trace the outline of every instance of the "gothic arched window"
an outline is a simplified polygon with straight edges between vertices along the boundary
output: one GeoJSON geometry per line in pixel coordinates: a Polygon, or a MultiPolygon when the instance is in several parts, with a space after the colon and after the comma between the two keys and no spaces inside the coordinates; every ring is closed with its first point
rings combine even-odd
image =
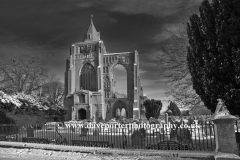
{"type": "Polygon", "coordinates": [[[96,83],[97,82],[96,79],[96,72],[94,68],[91,64],[87,63],[82,67],[80,77],[80,88],[84,89],[85,90],[95,91],[97,90],[96,83]]]}

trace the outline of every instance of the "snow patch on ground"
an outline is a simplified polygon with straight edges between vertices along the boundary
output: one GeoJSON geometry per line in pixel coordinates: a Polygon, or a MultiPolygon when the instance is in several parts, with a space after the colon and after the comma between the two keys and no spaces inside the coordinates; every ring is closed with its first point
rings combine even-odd
{"type": "Polygon", "coordinates": [[[148,150],[133,150],[127,149],[129,150],[117,149],[107,148],[87,147],[71,146],[57,145],[37,144],[29,143],[13,142],[9,142],[1,141],[0,144],[1,149],[0,150],[0,159],[4,158],[3,156],[7,157],[16,156],[22,160],[22,158],[30,157],[29,159],[39,160],[42,159],[58,159],[63,160],[61,159],[68,160],[78,159],[85,160],[87,159],[92,160],[128,160],[126,159],[133,160],[156,160],[154,159],[163,160],[175,160],[179,159],[192,160],[200,159],[207,160],[212,160],[213,156],[213,152],[204,152],[190,151],[186,152],[180,151],[170,151],[148,150]]]}

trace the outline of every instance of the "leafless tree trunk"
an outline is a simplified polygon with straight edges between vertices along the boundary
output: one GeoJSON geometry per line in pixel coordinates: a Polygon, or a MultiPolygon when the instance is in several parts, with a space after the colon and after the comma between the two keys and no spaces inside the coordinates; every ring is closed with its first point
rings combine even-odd
{"type": "Polygon", "coordinates": [[[46,100],[46,101],[50,107],[58,107],[63,105],[64,91],[64,86],[62,82],[61,83],[59,79],[57,79],[55,75],[53,75],[49,77],[44,85],[43,84],[42,91],[42,98],[43,96],[46,100]]]}
{"type": "Polygon", "coordinates": [[[167,31],[169,35],[169,39],[160,45],[159,52],[157,56],[156,64],[166,71],[163,73],[166,79],[167,79],[165,83],[167,90],[166,94],[172,97],[172,101],[177,102],[181,107],[191,108],[197,105],[203,105],[203,104],[200,98],[193,89],[192,85],[191,76],[188,69],[187,62],[187,52],[188,40],[186,30],[186,23],[184,23],[184,19],[181,19],[182,23],[180,23],[178,27],[168,26],[167,31]]]}
{"type": "Polygon", "coordinates": [[[0,89],[8,93],[10,93],[23,92],[27,94],[31,94],[34,91],[38,90],[44,83],[44,82],[48,75],[48,69],[38,61],[33,59],[26,56],[25,56],[18,58],[6,59],[2,59],[0,62],[0,89]]]}

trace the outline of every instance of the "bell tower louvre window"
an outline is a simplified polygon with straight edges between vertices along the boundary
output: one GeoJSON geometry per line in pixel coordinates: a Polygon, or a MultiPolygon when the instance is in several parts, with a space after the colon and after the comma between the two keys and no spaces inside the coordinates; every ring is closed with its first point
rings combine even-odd
{"type": "Polygon", "coordinates": [[[91,64],[87,63],[82,67],[80,77],[80,88],[85,89],[83,90],[97,91],[96,80],[96,72],[94,68],[91,64]]]}

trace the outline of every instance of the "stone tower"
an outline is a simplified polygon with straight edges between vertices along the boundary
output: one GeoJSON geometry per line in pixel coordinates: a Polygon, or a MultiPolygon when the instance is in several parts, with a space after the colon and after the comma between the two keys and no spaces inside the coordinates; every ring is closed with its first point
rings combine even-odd
{"type": "Polygon", "coordinates": [[[108,118],[122,117],[135,118],[140,118],[140,111],[141,101],[140,99],[143,95],[139,74],[139,59],[138,52],[108,53],[103,42],[100,37],[100,33],[96,29],[91,18],[90,24],[83,38],[82,42],[73,43],[70,49],[70,56],[66,63],[65,82],[65,94],[64,105],[68,112],[65,119],[68,120],[77,120],[90,119],[94,116],[105,119],[108,118]],[[115,96],[115,83],[112,71],[112,68],[117,64],[121,65],[126,69],[127,75],[127,97],[119,98],[115,96]]]}

